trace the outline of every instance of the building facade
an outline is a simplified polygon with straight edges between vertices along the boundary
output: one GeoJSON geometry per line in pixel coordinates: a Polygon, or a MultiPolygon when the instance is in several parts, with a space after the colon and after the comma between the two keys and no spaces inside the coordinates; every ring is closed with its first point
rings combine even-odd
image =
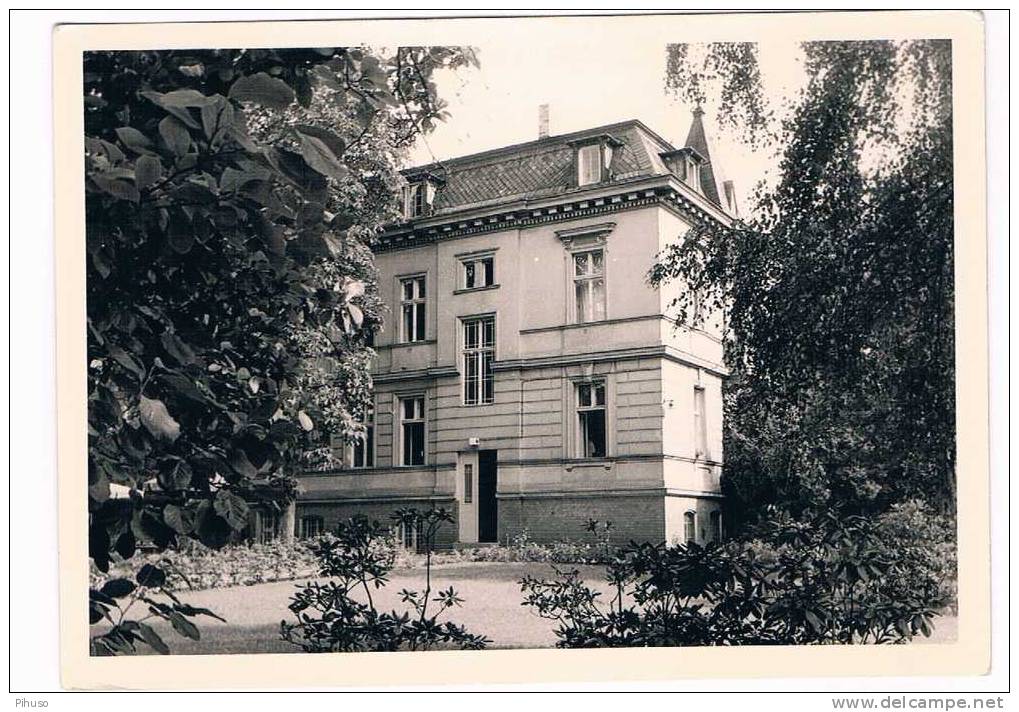
{"type": "Polygon", "coordinates": [[[712,160],[700,112],[695,112],[686,145],[676,148],[636,120],[481,153],[407,171],[406,220],[385,232],[376,251],[381,293],[391,311],[385,329],[376,336],[374,409],[364,441],[346,449],[344,468],[303,475],[295,520],[301,534],[316,533],[358,513],[386,521],[396,508],[441,506],[455,513],[456,522],[442,533],[441,545],[504,542],[526,532],[533,541],[584,539],[587,520],[611,521],[617,539],[709,541],[722,535],[720,490],[723,367],[720,323],[710,317],[702,329],[676,328],[669,306],[681,285],[652,289],[646,276],[658,253],[700,221],[730,222],[735,212],[734,193],[712,160]]]}

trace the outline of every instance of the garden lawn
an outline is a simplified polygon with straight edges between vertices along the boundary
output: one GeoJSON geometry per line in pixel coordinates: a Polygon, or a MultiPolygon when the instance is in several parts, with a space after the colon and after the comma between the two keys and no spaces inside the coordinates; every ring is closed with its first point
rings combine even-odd
{"type": "MultiPolygon", "coordinates": [[[[554,622],[540,618],[529,608],[521,605],[522,597],[517,581],[524,576],[548,577],[553,574],[552,564],[543,563],[510,563],[465,562],[432,566],[432,591],[453,586],[466,602],[439,618],[465,625],[469,632],[486,635],[494,648],[540,648],[555,646],[554,622]]],[[[300,580],[188,592],[177,592],[183,602],[210,609],[226,619],[226,623],[203,616],[194,620],[201,630],[201,640],[193,641],[182,637],[161,621],[154,624],[174,654],[286,653],[301,652],[299,648],[279,640],[280,620],[294,621],[294,617],[287,608],[290,598],[300,580]]],[[[404,611],[409,607],[400,601],[399,591],[403,589],[420,590],[424,588],[424,568],[394,570],[386,587],[373,594],[378,609],[404,611]]],[[[922,642],[947,642],[955,639],[958,624],[955,616],[936,619],[934,636],[922,642]]],[[[561,565],[562,569],[578,568],[591,585],[601,583],[602,567],[561,565]]],[[[607,592],[607,584],[598,587],[607,592]]]]}

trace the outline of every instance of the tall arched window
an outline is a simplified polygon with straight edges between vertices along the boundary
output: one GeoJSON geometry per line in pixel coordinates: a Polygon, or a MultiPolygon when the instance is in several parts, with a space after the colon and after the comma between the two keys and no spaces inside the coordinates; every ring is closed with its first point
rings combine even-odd
{"type": "Polygon", "coordinates": [[[684,541],[688,543],[696,542],[696,512],[691,510],[684,513],[684,541]]]}

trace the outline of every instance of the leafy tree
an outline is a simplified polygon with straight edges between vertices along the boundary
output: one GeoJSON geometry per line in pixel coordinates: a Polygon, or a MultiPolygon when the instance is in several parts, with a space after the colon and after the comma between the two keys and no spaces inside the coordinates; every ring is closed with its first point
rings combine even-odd
{"type": "MultiPolygon", "coordinates": [[[[371,334],[382,321],[369,245],[382,224],[393,217],[399,191],[396,161],[420,133],[445,116],[432,79],[435,72],[477,62],[471,50],[456,48],[401,48],[389,54],[362,48],[89,52],[84,59],[88,362],[89,554],[96,566],[106,572],[112,556],[129,559],[141,545],[163,549],[188,536],[217,548],[246,528],[252,499],[276,502],[294,496],[294,476],[307,450],[320,452],[329,432],[353,438],[367,401],[371,334]],[[111,497],[111,483],[125,487],[129,497],[111,497]]],[[[110,615],[117,597],[93,598],[93,622],[104,621],[122,641],[97,651],[122,652],[149,638],[110,615]]],[[[173,623],[183,604],[171,602],[168,609],[150,608],[173,623]]]]}
{"type": "Polygon", "coordinates": [[[806,83],[780,120],[762,92],[755,45],[671,46],[667,86],[694,104],[716,96],[723,125],[735,126],[747,142],[777,147],[778,182],[758,187],[750,214],[730,227],[701,225],[663,253],[649,275],[655,285],[678,279],[694,288],[675,302],[678,323],[693,324],[690,294],[701,294],[715,310],[726,309],[725,354],[732,375],[725,389],[725,488],[735,522],[752,522],[763,504],[775,503],[802,517],[834,506],[850,513],[880,512],[894,502],[918,497],[947,510],[953,510],[955,461],[951,44],[946,41],[809,42],[801,46],[806,83]]]}

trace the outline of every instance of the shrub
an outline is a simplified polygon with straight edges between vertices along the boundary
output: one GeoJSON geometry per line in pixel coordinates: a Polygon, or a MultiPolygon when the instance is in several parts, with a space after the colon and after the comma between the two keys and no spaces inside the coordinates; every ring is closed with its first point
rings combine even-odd
{"type": "Polygon", "coordinates": [[[178,634],[196,640],[200,638],[199,628],[189,619],[203,615],[225,620],[209,610],[183,603],[166,587],[167,579],[163,570],[150,564],[142,564],[135,578],[111,578],[99,586],[91,587],[89,594],[89,607],[90,625],[106,624],[108,628],[90,637],[90,655],[105,656],[136,653],[141,643],[161,654],[169,654],[169,648],[158,633],[146,621],[155,618],[167,620],[178,634]],[[138,619],[126,619],[127,614],[140,602],[148,614],[138,619]]]}
{"type": "Polygon", "coordinates": [[[929,635],[939,601],[927,586],[908,588],[901,585],[921,574],[916,557],[901,554],[894,546],[895,529],[879,519],[840,517],[829,512],[806,524],[775,514],[766,527],[767,538],[755,543],[735,542],[702,546],[693,543],[675,546],[630,543],[607,567],[606,578],[612,593],[608,600],[581,580],[579,572],[558,570],[556,580],[525,578],[520,581],[525,600],[540,616],[557,621],[557,647],[590,647],[855,643],[886,643],[907,641],[918,635],[929,635]]]}
{"type": "Polygon", "coordinates": [[[441,525],[454,520],[444,508],[421,512],[407,508],[394,514],[396,523],[415,528],[426,553],[426,584],[422,591],[400,590],[401,599],[411,610],[402,612],[378,612],[372,593],[386,585],[397,555],[390,530],[378,522],[358,516],[339,526],[336,535],[325,535],[312,545],[320,565],[320,574],[329,580],[304,584],[292,597],[289,609],[297,619],[296,623],[281,622],[281,638],[307,652],[426,650],[438,647],[482,650],[490,641],[485,637],[469,633],[463,626],[438,620],[443,613],[464,603],[452,587],[433,593],[431,575],[432,555],[436,533],[441,525]]]}

